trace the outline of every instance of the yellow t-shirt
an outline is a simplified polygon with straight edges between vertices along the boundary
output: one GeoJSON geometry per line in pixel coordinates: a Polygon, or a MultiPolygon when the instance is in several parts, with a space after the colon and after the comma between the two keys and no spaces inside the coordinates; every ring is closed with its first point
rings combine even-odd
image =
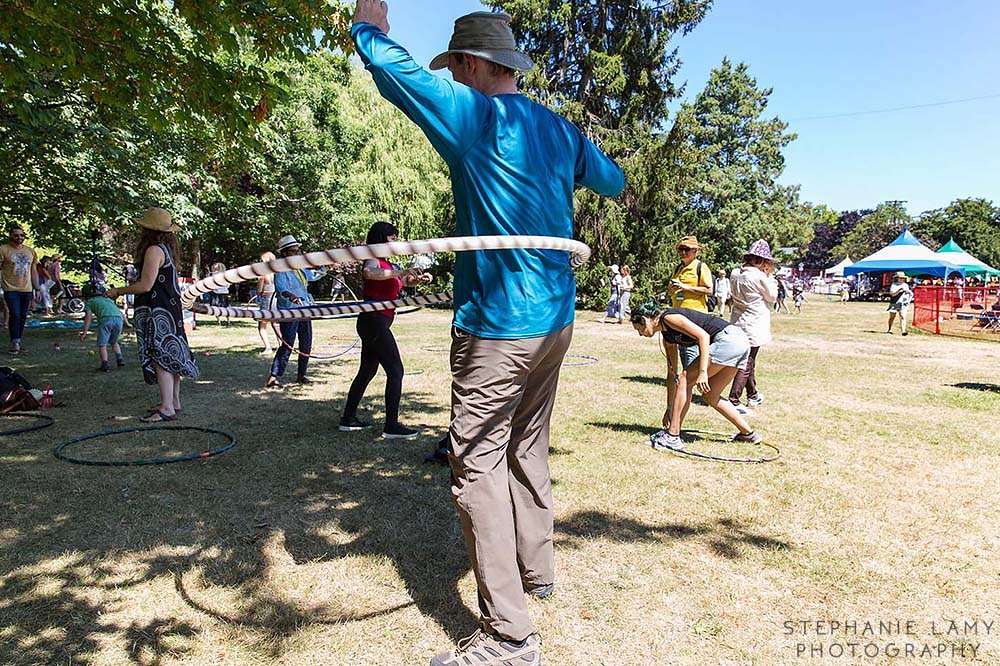
{"type": "MultiPolygon", "coordinates": [[[[710,269],[705,263],[696,258],[688,264],[675,270],[672,279],[677,279],[686,285],[713,288],[713,277],[710,269]],[[700,279],[697,272],[699,265],[701,269],[700,279]]],[[[708,309],[707,304],[708,295],[678,290],[673,293],[672,307],[681,307],[707,313],[708,309]]]]}
{"type": "Polygon", "coordinates": [[[9,244],[0,245],[0,274],[4,291],[29,292],[33,291],[31,272],[33,262],[37,261],[37,255],[34,249],[24,245],[16,248],[9,244]]]}

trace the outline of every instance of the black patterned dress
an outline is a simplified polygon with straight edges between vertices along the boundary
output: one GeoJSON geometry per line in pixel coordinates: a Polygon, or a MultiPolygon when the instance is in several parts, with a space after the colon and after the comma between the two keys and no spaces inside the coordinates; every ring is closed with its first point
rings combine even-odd
{"type": "Polygon", "coordinates": [[[157,384],[153,362],[170,373],[191,378],[198,378],[200,374],[187,341],[184,328],[176,268],[168,248],[162,244],[158,246],[164,253],[164,264],[160,267],[151,291],[136,295],[134,317],[139,357],[145,380],[148,384],[157,384]]]}

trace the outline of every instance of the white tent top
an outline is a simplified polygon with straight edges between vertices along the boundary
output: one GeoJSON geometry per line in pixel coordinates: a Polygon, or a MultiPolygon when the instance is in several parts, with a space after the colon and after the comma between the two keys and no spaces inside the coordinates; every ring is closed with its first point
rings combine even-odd
{"type": "Polygon", "coordinates": [[[844,269],[845,276],[861,273],[874,273],[904,271],[909,275],[918,275],[923,274],[939,276],[944,278],[953,273],[964,275],[965,269],[946,260],[922,244],[908,229],[904,229],[894,241],[882,249],[844,269]]]}
{"type": "Polygon", "coordinates": [[[823,271],[823,275],[831,275],[835,277],[843,277],[845,268],[852,265],[853,263],[849,256],[834,266],[823,271]]]}

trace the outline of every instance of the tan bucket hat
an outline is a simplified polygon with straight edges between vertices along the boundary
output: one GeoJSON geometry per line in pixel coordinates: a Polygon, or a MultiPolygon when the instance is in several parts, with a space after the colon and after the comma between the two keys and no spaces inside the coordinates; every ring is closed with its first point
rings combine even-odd
{"type": "Polygon", "coordinates": [[[157,207],[150,207],[135,221],[142,227],[162,232],[178,232],[181,228],[177,223],[173,222],[170,213],[164,209],[157,207]]]}
{"type": "Polygon", "coordinates": [[[511,17],[507,13],[478,11],[468,14],[456,19],[453,34],[449,43],[448,50],[435,57],[430,64],[430,70],[445,69],[448,65],[449,55],[453,53],[466,53],[518,71],[529,71],[535,67],[531,59],[517,48],[510,24],[511,17]]]}

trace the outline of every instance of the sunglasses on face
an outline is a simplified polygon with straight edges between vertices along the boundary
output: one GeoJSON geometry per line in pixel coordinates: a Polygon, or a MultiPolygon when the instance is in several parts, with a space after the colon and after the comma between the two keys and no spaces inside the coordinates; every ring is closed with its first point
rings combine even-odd
{"type": "Polygon", "coordinates": [[[695,250],[696,249],[692,248],[683,247],[678,249],[678,253],[680,254],[684,254],[691,253],[695,251],[695,250]]]}

